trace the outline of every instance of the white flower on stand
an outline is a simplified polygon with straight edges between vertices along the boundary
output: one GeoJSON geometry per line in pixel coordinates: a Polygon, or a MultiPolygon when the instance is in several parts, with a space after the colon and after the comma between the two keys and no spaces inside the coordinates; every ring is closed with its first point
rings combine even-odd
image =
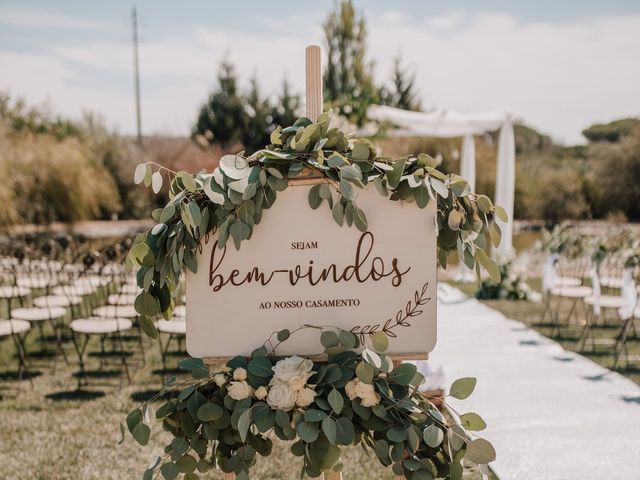
{"type": "Polygon", "coordinates": [[[233,374],[233,378],[234,380],[243,381],[247,379],[247,373],[245,369],[241,367],[237,367],[234,371],[233,374]]]}
{"type": "Polygon", "coordinates": [[[298,390],[304,387],[307,381],[313,374],[313,362],[309,359],[302,358],[298,356],[292,356],[278,361],[272,369],[274,372],[274,376],[272,382],[278,381],[289,384],[293,389],[298,390]]]}
{"type": "Polygon", "coordinates": [[[265,386],[261,386],[257,388],[254,394],[255,398],[259,400],[262,400],[266,398],[268,394],[268,390],[265,386]]]}
{"type": "Polygon", "coordinates": [[[358,382],[360,381],[356,378],[347,383],[345,386],[345,391],[349,399],[349,400],[353,400],[358,397],[357,393],[356,392],[356,386],[358,382]]]}
{"type": "Polygon", "coordinates": [[[360,398],[362,407],[372,407],[379,404],[381,399],[380,395],[375,390],[374,385],[361,382],[357,377],[347,383],[345,386],[345,391],[349,399],[352,400],[356,398],[360,398]]]}
{"type": "Polygon", "coordinates": [[[272,407],[286,411],[293,409],[295,407],[297,394],[295,390],[287,383],[277,381],[270,387],[267,397],[267,403],[272,407]]]}
{"type": "Polygon", "coordinates": [[[312,388],[307,387],[297,391],[296,399],[296,406],[303,408],[311,405],[314,401],[316,393],[312,388]]]}
{"type": "Polygon", "coordinates": [[[297,407],[302,408],[307,407],[313,403],[316,394],[312,387],[307,385],[308,380],[313,374],[313,361],[297,356],[293,356],[278,361],[272,368],[274,375],[270,382],[270,387],[267,397],[267,403],[274,408],[287,411],[297,407]]]}
{"type": "Polygon", "coordinates": [[[242,400],[249,397],[253,394],[253,390],[249,384],[245,381],[232,381],[227,390],[228,395],[235,400],[242,400]]]}
{"type": "Polygon", "coordinates": [[[227,381],[225,375],[221,373],[219,373],[215,375],[213,379],[216,384],[218,387],[222,387],[226,382],[227,381]]]}

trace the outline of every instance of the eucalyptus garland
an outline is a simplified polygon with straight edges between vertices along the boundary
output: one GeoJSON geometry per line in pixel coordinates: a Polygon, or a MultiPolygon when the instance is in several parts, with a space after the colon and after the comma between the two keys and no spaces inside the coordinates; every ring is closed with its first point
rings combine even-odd
{"type": "MultiPolygon", "coordinates": [[[[283,441],[293,441],[290,448],[293,455],[301,458],[301,476],[318,477],[323,472],[341,470],[341,448],[357,444],[375,456],[382,466],[390,467],[394,473],[410,480],[462,479],[462,459],[484,466],[495,459],[495,450],[488,441],[471,433],[487,427],[482,418],[474,412],[446,417],[417,389],[425,378],[412,363],[395,365],[386,353],[389,337],[383,332],[374,333],[359,354],[354,350],[364,346],[354,333],[333,328],[305,325],[293,331],[282,330],[274,334],[248,358],[236,356],[224,366],[211,370],[199,359],[190,358],[180,363],[183,369],[190,371],[192,379],[179,386],[171,378],[159,394],[131,412],[126,419],[126,427],[137,442],[146,446],[151,432],[151,402],[160,399],[164,401],[155,412],[156,419],[174,438],[164,447],[164,454],[155,458],[144,473],[143,480],[159,478],[171,480],[183,474],[185,480],[194,480],[213,469],[236,473],[238,480],[247,479],[259,456],[268,457],[272,450],[271,432],[283,441]],[[278,358],[276,348],[305,327],[317,329],[329,360],[320,363],[299,357],[278,358]]],[[[460,399],[467,398],[475,388],[476,379],[469,377],[454,381],[448,395],[460,399]]],[[[124,441],[125,426],[120,424],[124,441]]]]}
{"type": "Polygon", "coordinates": [[[499,269],[484,251],[491,244],[498,246],[501,234],[494,217],[507,221],[504,209],[494,205],[487,196],[472,193],[468,184],[462,177],[437,171],[438,162],[427,154],[395,158],[379,156],[375,146],[368,139],[353,139],[337,128],[329,128],[329,113],[324,113],[316,123],[305,117],[300,118],[291,127],[275,129],[270,136],[271,144],[249,156],[241,154],[223,156],[218,167],[211,173],[204,171],[194,174],[183,171],[175,172],[155,163],[139,164],[135,172],[135,181],[150,186],[157,194],[166,180],[170,182],[169,201],[165,207],[154,210],[152,216],[157,223],[147,232],[137,237],[129,255],[129,262],[138,267],[137,280],[142,290],[135,303],[144,331],[153,338],[158,335],[152,320],[160,315],[167,319],[171,319],[175,303],[172,296],[185,267],[194,272],[197,268],[196,254],[201,242],[207,235],[217,233],[217,244],[222,249],[230,239],[238,250],[243,241],[250,239],[254,228],[260,223],[264,210],[273,206],[279,193],[287,188],[289,180],[309,170],[326,181],[309,189],[308,201],[313,210],[326,205],[337,225],[367,231],[367,215],[357,204],[358,192],[371,183],[381,195],[393,201],[412,202],[423,209],[431,202],[436,202],[437,208],[435,227],[437,233],[438,263],[446,269],[448,255],[456,250],[460,260],[480,276],[480,264],[486,269],[492,279],[499,281],[499,269]]]}

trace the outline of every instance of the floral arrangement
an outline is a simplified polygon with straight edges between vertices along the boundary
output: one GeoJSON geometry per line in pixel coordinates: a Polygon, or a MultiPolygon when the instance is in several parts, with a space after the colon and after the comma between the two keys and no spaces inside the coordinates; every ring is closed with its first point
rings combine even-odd
{"type": "Polygon", "coordinates": [[[515,264],[515,257],[512,255],[508,257],[498,259],[498,266],[500,273],[500,278],[497,282],[491,279],[484,279],[474,297],[480,299],[497,299],[520,300],[528,300],[535,296],[533,291],[526,282],[527,278],[525,268],[518,268],[515,264]]]}
{"type": "MultiPolygon", "coordinates": [[[[490,443],[469,433],[483,429],[486,423],[476,413],[467,413],[449,421],[417,389],[424,379],[413,364],[395,365],[385,353],[392,331],[381,331],[359,335],[338,329],[305,325],[296,329],[276,332],[248,358],[235,357],[222,368],[210,370],[200,359],[188,359],[181,364],[194,377],[182,384],[169,381],[158,398],[151,399],[127,415],[126,427],[139,444],[147,444],[151,432],[149,419],[152,401],[163,399],[154,416],[174,438],[144,473],[144,480],[159,476],[171,480],[183,473],[185,480],[192,480],[212,468],[235,473],[239,480],[246,479],[257,455],[268,456],[272,448],[271,432],[281,439],[293,441],[291,453],[302,458],[301,476],[315,477],[328,470],[338,470],[341,447],[357,444],[373,452],[381,464],[410,480],[461,479],[463,458],[484,465],[496,458],[490,443]],[[317,328],[328,360],[319,362],[298,357],[280,358],[275,350],[294,333],[305,328],[317,328]]],[[[466,181],[455,174],[446,175],[436,169],[437,161],[424,154],[393,159],[379,155],[371,141],[351,138],[339,129],[329,127],[329,114],[322,114],[316,123],[303,116],[290,127],[273,130],[270,145],[251,155],[225,155],[214,172],[176,172],[152,163],[137,165],[134,181],[150,186],[156,194],[169,180],[169,203],[151,213],[156,225],[136,238],[128,256],[128,263],[137,268],[137,281],[142,291],[134,300],[141,327],[151,338],[159,336],[153,321],[160,316],[171,320],[175,306],[174,297],[184,269],[197,270],[196,254],[205,238],[216,233],[219,248],[231,240],[237,249],[245,242],[291,179],[310,172],[323,180],[309,189],[308,204],[315,210],[326,204],[337,225],[367,231],[367,214],[357,206],[358,192],[372,184],[383,197],[424,207],[435,201],[438,263],[446,269],[447,255],[454,251],[480,278],[480,265],[497,281],[500,270],[483,249],[499,244],[501,234],[495,218],[507,221],[505,212],[486,196],[472,193],[466,181]]],[[[466,378],[454,382],[449,395],[462,400],[472,393],[476,379],[466,378]]]]}
{"type": "MultiPolygon", "coordinates": [[[[200,359],[187,359],[180,365],[191,373],[192,379],[180,385],[170,378],[161,393],[128,414],[125,424],[133,438],[142,445],[147,444],[151,433],[151,404],[160,398],[163,402],[155,412],[156,419],[174,438],[164,447],[164,454],[153,460],[142,477],[146,480],[161,477],[168,480],[184,475],[184,480],[193,480],[213,468],[235,473],[238,480],[247,479],[258,456],[267,457],[272,449],[271,433],[285,441],[293,441],[290,448],[293,455],[301,458],[301,476],[317,477],[323,472],[340,470],[341,448],[357,444],[375,456],[382,466],[390,467],[395,474],[413,480],[462,479],[462,459],[484,466],[495,459],[495,451],[489,442],[472,434],[485,428],[486,424],[477,413],[452,414],[453,418],[447,418],[418,390],[424,379],[413,364],[405,363],[395,366],[386,352],[389,338],[382,332],[373,333],[370,346],[363,346],[356,335],[351,332],[307,325],[293,331],[283,330],[276,333],[248,358],[235,357],[224,366],[210,370],[200,359]],[[317,362],[296,356],[281,358],[276,355],[276,347],[304,328],[317,328],[328,360],[317,362]]],[[[449,395],[459,399],[468,398],[476,384],[475,378],[462,378],[452,384],[449,395]]],[[[125,425],[120,425],[124,440],[125,425]]]]}
{"type": "Polygon", "coordinates": [[[279,127],[271,133],[271,144],[248,157],[241,154],[225,155],[212,173],[203,171],[194,175],[184,171],[176,172],[152,163],[139,164],[135,172],[135,181],[150,186],[155,193],[161,189],[166,177],[169,181],[169,201],[165,207],[154,210],[152,216],[156,223],[149,231],[137,237],[129,253],[129,263],[138,268],[138,283],[143,290],[136,299],[135,304],[143,330],[152,337],[158,336],[152,319],[161,316],[170,320],[175,306],[173,296],[184,267],[196,272],[197,267],[196,252],[204,238],[210,234],[217,234],[217,244],[222,249],[230,239],[238,250],[242,242],[251,238],[254,227],[260,223],[263,212],[276,202],[277,194],[287,188],[289,180],[309,171],[326,181],[310,188],[308,200],[312,210],[328,205],[332,217],[339,226],[355,227],[363,232],[367,230],[367,214],[357,206],[358,191],[372,184],[381,195],[391,200],[414,203],[421,209],[431,202],[437,203],[436,225],[439,263],[445,269],[448,255],[455,250],[466,266],[480,274],[481,264],[496,282],[499,278],[498,267],[485,252],[490,243],[499,244],[501,233],[494,217],[507,221],[505,211],[484,195],[472,193],[467,182],[462,177],[452,174],[446,175],[436,169],[437,161],[426,154],[396,158],[379,156],[375,146],[368,139],[351,139],[339,129],[329,127],[329,115],[325,112],[315,123],[303,116],[287,129],[279,127]]]}

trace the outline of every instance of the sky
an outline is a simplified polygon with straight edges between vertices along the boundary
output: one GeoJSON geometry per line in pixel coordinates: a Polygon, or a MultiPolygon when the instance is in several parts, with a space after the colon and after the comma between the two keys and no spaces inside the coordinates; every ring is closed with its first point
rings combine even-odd
{"type": "MultiPolygon", "coordinates": [[[[584,143],[581,131],[589,125],[640,114],[640,4],[637,0],[577,1],[442,0],[438,1],[402,0],[355,0],[356,9],[364,13],[369,29],[368,54],[378,83],[390,80],[392,59],[401,54],[405,65],[415,72],[423,106],[452,109],[463,112],[510,111],[518,119],[566,144],[584,143]]],[[[215,85],[218,65],[225,56],[234,63],[244,89],[252,76],[256,76],[264,94],[275,97],[285,77],[299,94],[304,94],[304,46],[323,43],[321,23],[336,0],[294,1],[290,0],[182,1],[137,0],[139,21],[142,118],[143,134],[187,135],[200,106],[215,85]]],[[[127,135],[135,131],[131,26],[131,2],[0,0],[0,90],[23,98],[30,104],[46,104],[53,112],[78,119],[86,110],[102,115],[109,126],[127,135]]]]}

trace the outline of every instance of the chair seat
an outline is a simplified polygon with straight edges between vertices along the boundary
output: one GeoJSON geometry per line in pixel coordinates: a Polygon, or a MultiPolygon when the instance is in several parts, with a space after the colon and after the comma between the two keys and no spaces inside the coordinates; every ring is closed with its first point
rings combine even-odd
{"type": "Polygon", "coordinates": [[[623,284],[623,279],[620,277],[615,277],[605,276],[600,278],[600,282],[601,286],[606,287],[619,289],[622,288],[623,284]]]}
{"type": "Polygon", "coordinates": [[[186,321],[179,319],[173,319],[169,321],[165,320],[160,320],[156,322],[156,326],[159,332],[173,334],[182,335],[186,335],[186,321]]]}
{"type": "Polygon", "coordinates": [[[137,295],[133,294],[113,294],[108,296],[108,303],[112,305],[130,305],[134,304],[137,295]]]}
{"type": "Polygon", "coordinates": [[[74,281],[73,284],[75,286],[84,286],[88,285],[94,287],[98,287],[106,285],[110,282],[109,278],[104,277],[96,275],[87,276],[81,277],[74,281]]]}
{"type": "Polygon", "coordinates": [[[560,276],[555,279],[555,281],[554,285],[556,288],[567,287],[571,287],[580,286],[582,282],[579,278],[572,277],[560,276]]]}
{"type": "Polygon", "coordinates": [[[180,305],[176,306],[173,313],[174,317],[185,318],[186,316],[186,306],[184,305],[180,305]]]}
{"type": "Polygon", "coordinates": [[[66,313],[66,309],[61,307],[39,308],[41,307],[32,307],[28,308],[20,308],[12,310],[11,315],[12,319],[17,320],[23,320],[31,322],[36,321],[44,321],[64,317],[66,313]]]}
{"type": "Polygon", "coordinates": [[[0,298],[12,298],[25,297],[29,295],[30,289],[25,287],[13,286],[0,286],[0,298]]]}
{"type": "Polygon", "coordinates": [[[92,294],[96,291],[96,287],[89,285],[66,285],[62,286],[54,287],[52,293],[56,295],[84,296],[92,294]]]}
{"type": "Polygon", "coordinates": [[[575,286],[573,287],[564,287],[556,288],[552,289],[552,294],[558,296],[562,297],[575,298],[582,298],[590,296],[592,293],[592,288],[585,286],[575,286]]]}
{"type": "Polygon", "coordinates": [[[53,295],[49,295],[35,298],[33,302],[36,307],[44,308],[59,307],[67,307],[80,304],[83,300],[77,296],[53,295]]]}
{"type": "Polygon", "coordinates": [[[131,320],[123,318],[103,319],[105,318],[89,317],[91,318],[73,320],[69,326],[74,332],[86,334],[104,334],[120,332],[128,330],[132,328],[132,324],[131,320]]]}
{"type": "Polygon", "coordinates": [[[93,312],[96,317],[111,318],[134,318],[138,316],[138,314],[133,305],[107,305],[105,306],[97,307],[93,312]]]}
{"type": "Polygon", "coordinates": [[[50,286],[54,283],[51,279],[47,278],[38,278],[24,277],[20,277],[16,279],[16,284],[18,287],[42,289],[50,286]]]}
{"type": "Polygon", "coordinates": [[[136,295],[143,290],[136,285],[138,284],[133,284],[127,283],[123,285],[122,285],[119,291],[123,294],[129,294],[136,295]]]}
{"type": "MultiPolygon", "coordinates": [[[[601,308],[613,308],[618,309],[624,307],[624,300],[621,296],[605,295],[601,295],[599,300],[599,304],[601,308]]],[[[597,299],[593,296],[585,297],[585,303],[589,305],[595,305],[597,299]]]]}
{"type": "Polygon", "coordinates": [[[28,331],[31,327],[29,321],[19,320],[0,320],[0,336],[5,336],[13,334],[19,334],[28,331]]]}

